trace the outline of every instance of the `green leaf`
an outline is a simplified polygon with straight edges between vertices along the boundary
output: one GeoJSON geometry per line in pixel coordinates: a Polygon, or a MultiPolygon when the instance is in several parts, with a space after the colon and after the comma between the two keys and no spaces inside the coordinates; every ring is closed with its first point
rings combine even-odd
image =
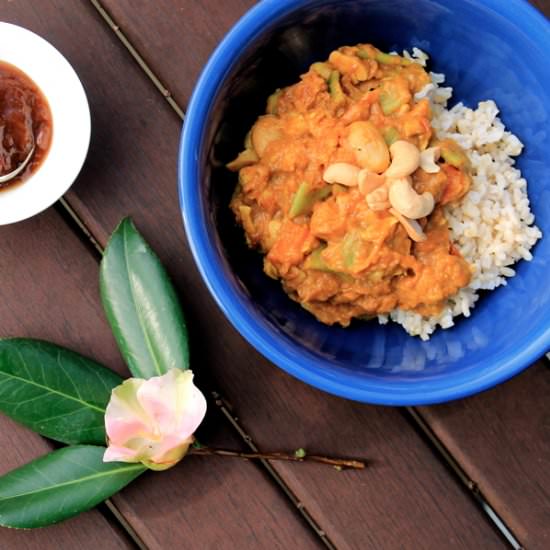
{"type": "Polygon", "coordinates": [[[137,230],[130,219],[126,218],[119,225],[111,237],[105,251],[100,270],[100,288],[103,305],[114,335],[122,354],[134,376],[144,378],[161,375],[173,368],[186,369],[189,363],[189,355],[185,320],[174,289],[160,261],[137,230]]]}
{"type": "Polygon", "coordinates": [[[6,474],[0,478],[0,525],[18,528],[34,528],[56,523],[90,509],[120,490],[147,469],[142,464],[112,463],[103,463],[102,458],[106,448],[97,446],[73,446],[57,450],[6,474]]]}
{"type": "Polygon", "coordinates": [[[69,444],[80,443],[105,444],[104,414],[112,389],[122,383],[122,379],[115,373],[76,353],[53,344],[36,340],[14,338],[0,341],[0,411],[36,432],[55,440],[69,444]]]}

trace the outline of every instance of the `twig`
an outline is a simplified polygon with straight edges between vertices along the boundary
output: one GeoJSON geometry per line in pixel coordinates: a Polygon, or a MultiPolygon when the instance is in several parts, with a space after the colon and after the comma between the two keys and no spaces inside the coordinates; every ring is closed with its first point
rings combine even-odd
{"type": "Polygon", "coordinates": [[[366,466],[366,462],[352,459],[345,459],[306,454],[301,448],[296,453],[292,454],[277,452],[266,453],[258,452],[247,453],[207,447],[202,446],[200,447],[192,447],[189,451],[189,455],[210,456],[222,456],[249,459],[277,460],[299,462],[312,462],[330,465],[338,469],[364,469],[366,466]]]}

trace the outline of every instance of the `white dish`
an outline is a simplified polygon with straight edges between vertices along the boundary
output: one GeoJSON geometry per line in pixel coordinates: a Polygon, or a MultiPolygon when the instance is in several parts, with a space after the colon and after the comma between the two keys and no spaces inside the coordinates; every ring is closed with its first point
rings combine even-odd
{"type": "Polygon", "coordinates": [[[88,151],[91,129],[90,113],[87,99],[82,85],[75,71],[61,53],[45,40],[31,31],[12,24],[0,23],[0,60],[12,64],[28,75],[41,90],[48,102],[51,110],[53,134],[49,152],[41,164],[28,180],[0,191],[0,225],[5,225],[26,219],[46,209],[59,199],[71,186],[81,169],[88,151]]]}

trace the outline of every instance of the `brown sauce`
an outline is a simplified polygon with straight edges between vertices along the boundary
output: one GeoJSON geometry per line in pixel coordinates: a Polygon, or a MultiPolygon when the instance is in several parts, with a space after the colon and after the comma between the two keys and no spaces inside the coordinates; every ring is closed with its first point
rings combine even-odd
{"type": "Polygon", "coordinates": [[[27,166],[19,176],[5,183],[0,183],[0,191],[8,187],[12,187],[25,181],[37,170],[47,155],[52,141],[52,118],[48,101],[34,81],[18,68],[6,62],[0,61],[0,176],[12,172],[23,162],[29,153],[34,142],[36,146],[33,156],[27,166]]]}

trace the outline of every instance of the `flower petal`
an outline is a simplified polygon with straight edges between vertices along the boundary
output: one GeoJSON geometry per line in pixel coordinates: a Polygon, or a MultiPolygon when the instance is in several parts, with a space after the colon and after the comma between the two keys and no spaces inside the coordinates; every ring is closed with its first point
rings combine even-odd
{"type": "Polygon", "coordinates": [[[103,457],[103,462],[121,462],[136,463],[141,461],[136,457],[135,451],[122,446],[112,445],[110,444],[106,450],[103,457]]]}
{"type": "Polygon", "coordinates": [[[141,462],[151,469],[164,470],[176,464],[188,452],[189,446],[194,440],[193,433],[202,421],[206,412],[206,400],[198,388],[193,384],[193,372],[173,369],[164,375],[147,380],[129,379],[112,391],[111,400],[107,407],[105,421],[109,444],[104,457],[104,461],[141,462]]]}
{"type": "Polygon", "coordinates": [[[178,399],[178,389],[177,378],[182,371],[178,369],[173,369],[164,375],[150,378],[138,389],[137,396],[140,405],[157,428],[157,431],[161,433],[168,433],[172,431],[177,421],[176,414],[176,407],[178,399]]]}
{"type": "Polygon", "coordinates": [[[119,445],[125,444],[128,440],[137,436],[144,437],[150,437],[149,427],[140,420],[135,418],[120,418],[106,417],[105,421],[106,425],[106,430],[109,441],[119,445]]]}
{"type": "Polygon", "coordinates": [[[177,380],[178,388],[178,416],[177,433],[182,437],[186,434],[190,436],[194,433],[203,420],[207,409],[207,403],[205,398],[201,391],[197,388],[193,382],[193,372],[189,370],[183,373],[177,380]]]}
{"type": "Polygon", "coordinates": [[[135,437],[137,433],[145,437],[149,431],[150,422],[136,398],[137,391],[144,384],[144,380],[131,378],[125,381],[119,386],[113,389],[110,401],[106,408],[105,419],[105,424],[107,435],[109,440],[117,444],[123,444],[130,437],[135,437]]]}

